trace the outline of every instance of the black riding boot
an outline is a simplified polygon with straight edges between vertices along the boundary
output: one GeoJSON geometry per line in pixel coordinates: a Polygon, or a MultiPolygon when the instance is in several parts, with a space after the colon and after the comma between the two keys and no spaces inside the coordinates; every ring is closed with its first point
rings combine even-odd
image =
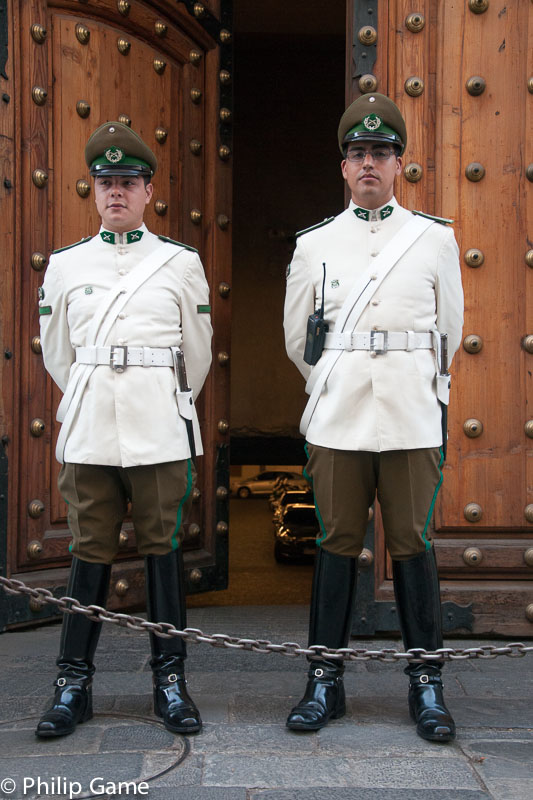
{"type": "MultiPolygon", "coordinates": [[[[393,561],[394,590],[405,649],[421,648],[432,651],[443,647],[439,581],[434,552],[433,548],[406,561],[393,561]]],[[[411,716],[417,724],[417,732],[422,738],[434,741],[446,742],[455,738],[455,724],[444,702],[441,675],[443,661],[435,660],[430,662],[409,664],[404,671],[410,676],[409,707],[411,716]]]]}
{"type": "MultiPolygon", "coordinates": [[[[150,637],[152,653],[151,665],[153,673],[154,711],[157,716],[161,717],[166,728],[172,732],[185,734],[197,732],[201,729],[202,723],[198,709],[188,694],[184,671],[184,660],[186,656],[186,648],[185,641],[178,637],[166,639],[151,633],[150,637]]],[[[162,556],[146,556],[145,561],[148,618],[152,621],[170,623],[180,630],[186,628],[186,610],[182,552],[180,548],[162,556]]]]}
{"type": "MultiPolygon", "coordinates": [[[[55,682],[56,689],[53,704],[41,717],[36,730],[36,735],[40,737],[53,737],[66,735],[74,732],[76,725],[92,718],[92,677],[95,671],[93,660],[101,629],[102,623],[90,621],[80,613],[64,614],[60,644],[60,654],[56,662],[60,672],[55,682]]],[[[83,605],[98,605],[104,607],[106,603],[111,569],[111,565],[82,561],[74,556],[66,595],[76,599],[83,605]]]]}
{"type": "MultiPolygon", "coordinates": [[[[315,564],[310,611],[309,645],[323,645],[335,649],[348,646],[356,584],[356,558],[337,555],[319,548],[315,564]]],[[[341,660],[310,660],[306,691],[301,701],[292,709],[287,720],[287,727],[294,730],[317,730],[325,726],[329,720],[341,717],[345,714],[345,695],[343,679],[344,664],[341,660]]]]}

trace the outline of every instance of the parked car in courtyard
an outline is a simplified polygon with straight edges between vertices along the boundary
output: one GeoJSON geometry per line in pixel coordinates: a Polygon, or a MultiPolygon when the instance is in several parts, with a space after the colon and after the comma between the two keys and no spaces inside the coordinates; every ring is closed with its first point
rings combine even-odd
{"type": "Polygon", "coordinates": [[[287,488],[275,498],[272,494],[269,502],[273,511],[273,519],[279,518],[286,506],[297,504],[314,505],[314,495],[312,490],[309,486],[306,490],[287,488]]]}
{"type": "Polygon", "coordinates": [[[252,477],[236,481],[232,485],[232,490],[235,495],[240,498],[248,498],[252,496],[260,497],[269,496],[272,492],[277,480],[281,478],[287,479],[292,484],[298,486],[306,486],[307,482],[301,473],[289,471],[271,471],[262,472],[252,477]]]}
{"type": "Polygon", "coordinates": [[[275,537],[274,554],[276,561],[283,562],[294,560],[307,560],[314,556],[316,549],[316,540],[320,533],[320,529],[313,504],[296,503],[285,506],[278,517],[273,520],[275,537]]]}

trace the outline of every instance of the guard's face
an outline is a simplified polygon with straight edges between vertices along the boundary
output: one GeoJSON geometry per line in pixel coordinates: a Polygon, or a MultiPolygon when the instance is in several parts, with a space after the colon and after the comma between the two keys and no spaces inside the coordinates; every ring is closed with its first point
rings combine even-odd
{"type": "Polygon", "coordinates": [[[355,204],[367,209],[379,208],[389,202],[393,195],[395,177],[401,173],[402,163],[401,157],[397,157],[391,147],[387,145],[386,149],[391,149],[391,156],[386,160],[380,160],[372,156],[373,152],[383,152],[383,145],[370,141],[351,143],[348,148],[348,154],[355,151],[364,152],[366,157],[361,161],[350,161],[348,157],[341,164],[342,173],[351,191],[352,199],[355,204]]]}
{"type": "Polygon", "coordinates": [[[145,187],[142,177],[138,176],[101,176],[95,178],[95,203],[105,229],[118,233],[123,233],[141,227],[145,208],[152,198],[153,188],[151,182],[145,187]]]}

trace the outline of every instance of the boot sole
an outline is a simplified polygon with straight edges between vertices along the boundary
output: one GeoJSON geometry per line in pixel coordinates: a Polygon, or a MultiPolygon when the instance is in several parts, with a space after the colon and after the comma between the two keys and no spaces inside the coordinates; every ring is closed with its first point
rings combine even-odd
{"type": "Polygon", "coordinates": [[[455,739],[455,733],[437,734],[439,733],[431,734],[423,734],[417,729],[418,735],[425,740],[445,743],[451,741],[455,739]]]}
{"type": "Polygon", "coordinates": [[[194,726],[180,727],[182,726],[172,726],[163,722],[164,727],[171,732],[180,734],[185,735],[199,732],[202,728],[202,722],[194,726]]]}
{"type": "Polygon", "coordinates": [[[287,721],[286,727],[292,730],[315,731],[323,728],[332,720],[336,720],[341,718],[346,714],[346,709],[336,712],[328,717],[328,719],[323,722],[309,723],[291,723],[287,721]]]}
{"type": "Polygon", "coordinates": [[[80,720],[70,729],[59,732],[51,731],[45,731],[41,732],[35,729],[35,735],[39,738],[56,738],[65,736],[70,735],[75,732],[77,726],[82,724],[87,721],[93,718],[93,714],[91,712],[90,716],[87,716],[80,720]]]}

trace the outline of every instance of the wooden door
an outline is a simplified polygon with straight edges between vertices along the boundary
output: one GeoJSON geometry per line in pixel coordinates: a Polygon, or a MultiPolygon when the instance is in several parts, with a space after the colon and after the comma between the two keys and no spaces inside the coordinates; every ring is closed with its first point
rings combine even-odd
{"type": "MultiPolygon", "coordinates": [[[[9,575],[24,575],[30,584],[51,586],[60,594],[64,589],[70,535],[66,523],[66,509],[55,485],[59,466],[53,456],[59,426],[54,419],[61,392],[45,374],[40,349],[36,296],[50,252],[98,231],[99,221],[94,204],[92,183],[82,153],[90,133],[106,120],[120,120],[139,132],[158,157],[154,199],[145,218],[149,230],[198,247],[211,289],[215,358],[198,407],[206,454],[199,462],[199,477],[193,510],[187,524],[184,548],[189,592],[225,587],[227,579],[227,449],[229,316],[231,165],[231,41],[225,4],[217,0],[207,3],[124,0],[33,0],[8,4],[7,61],[3,78],[4,102],[2,155],[4,163],[9,159],[12,189],[2,197],[7,255],[1,296],[3,311],[2,347],[12,355],[3,359],[2,432],[8,463],[8,504],[4,570],[9,575]]],[[[142,565],[136,554],[134,529],[126,520],[123,528],[121,557],[113,572],[111,607],[129,607],[143,603],[142,565]]],[[[52,609],[33,609],[29,616],[24,602],[10,601],[3,624],[46,616],[52,609]]]]}
{"type": "MultiPolygon", "coordinates": [[[[444,617],[447,628],[514,635],[533,635],[533,394],[533,327],[532,304],[533,258],[533,185],[533,6],[529,1],[500,5],[483,0],[419,2],[382,0],[366,3],[348,2],[347,102],[375,86],[396,101],[405,116],[409,139],[404,158],[404,171],[396,186],[400,204],[455,220],[454,229],[460,250],[465,299],[464,341],[452,364],[453,384],[450,407],[448,456],[434,520],[437,558],[449,617],[444,617]]],[[[381,525],[377,514],[373,567],[371,604],[378,627],[394,627],[390,563],[386,563],[381,525]]]]}

